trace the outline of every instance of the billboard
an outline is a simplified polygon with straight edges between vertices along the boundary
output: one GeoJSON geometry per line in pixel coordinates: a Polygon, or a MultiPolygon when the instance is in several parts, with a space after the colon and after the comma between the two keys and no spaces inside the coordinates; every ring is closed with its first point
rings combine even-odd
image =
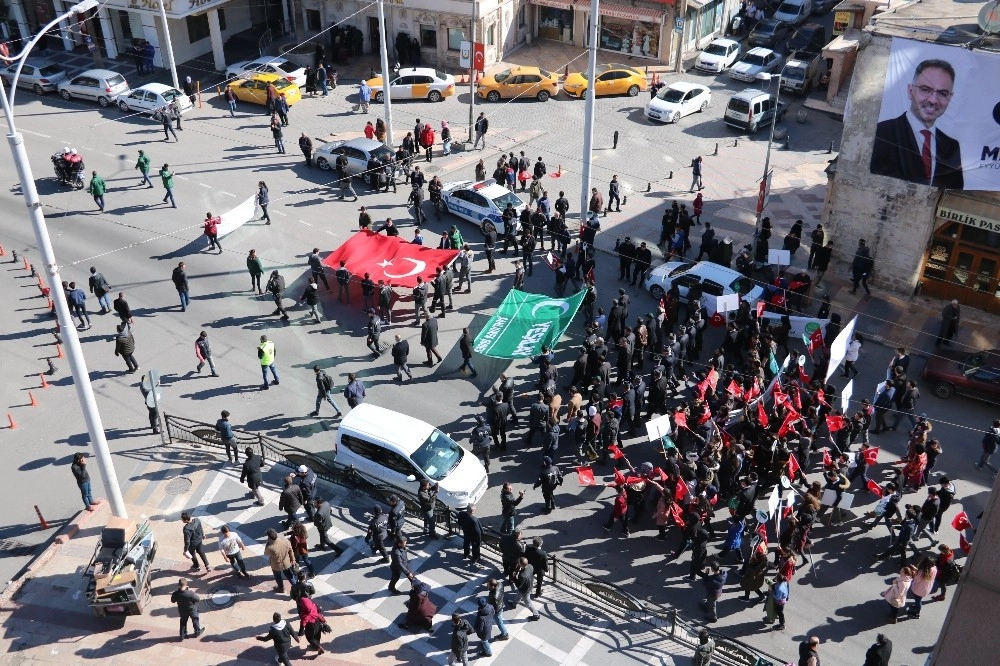
{"type": "Polygon", "coordinates": [[[1000,55],[893,37],[870,165],[871,173],[945,189],[1000,191],[1000,79],[1000,55]]]}

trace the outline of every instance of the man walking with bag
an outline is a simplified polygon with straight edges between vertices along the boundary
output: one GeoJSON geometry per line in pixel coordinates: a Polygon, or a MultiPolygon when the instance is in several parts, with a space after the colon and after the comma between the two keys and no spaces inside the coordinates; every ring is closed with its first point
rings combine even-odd
{"type": "Polygon", "coordinates": [[[180,636],[181,640],[188,638],[187,626],[189,618],[191,620],[195,638],[200,637],[206,629],[201,625],[197,605],[201,598],[188,588],[187,581],[183,578],[178,581],[178,589],[171,594],[171,602],[177,604],[180,617],[180,636]]]}
{"type": "Polygon", "coordinates": [[[337,417],[343,416],[342,412],[332,398],[332,393],[334,388],[334,384],[333,380],[328,373],[321,369],[318,365],[314,365],[313,368],[315,375],[317,389],[317,393],[315,409],[309,416],[314,417],[318,416],[320,407],[323,400],[329,402],[336,412],[337,417]]]}

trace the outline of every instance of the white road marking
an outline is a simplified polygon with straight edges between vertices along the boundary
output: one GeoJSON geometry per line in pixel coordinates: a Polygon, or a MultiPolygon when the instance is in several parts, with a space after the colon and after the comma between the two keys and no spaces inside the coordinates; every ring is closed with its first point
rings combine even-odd
{"type": "Polygon", "coordinates": [[[279,210],[273,210],[275,211],[270,211],[280,216],[286,216],[288,215],[284,213],[279,210]]]}
{"type": "Polygon", "coordinates": [[[299,220],[300,223],[310,227],[313,226],[312,224],[307,222],[303,220],[299,220]]]}
{"type": "Polygon", "coordinates": [[[201,182],[198,184],[202,187],[209,189],[211,189],[212,186],[203,182],[201,182]]]}
{"type": "Polygon", "coordinates": [[[236,195],[225,191],[220,191],[221,194],[226,195],[231,197],[236,198],[236,195]]]}
{"type": "MultiPolygon", "coordinates": [[[[47,139],[51,139],[51,136],[38,132],[23,129],[19,129],[19,132],[32,135],[47,139]]],[[[63,143],[69,143],[68,141],[63,143]]]]}
{"type": "Polygon", "coordinates": [[[190,179],[186,177],[181,175],[176,175],[175,173],[175,177],[181,180],[187,181],[190,179]]]}

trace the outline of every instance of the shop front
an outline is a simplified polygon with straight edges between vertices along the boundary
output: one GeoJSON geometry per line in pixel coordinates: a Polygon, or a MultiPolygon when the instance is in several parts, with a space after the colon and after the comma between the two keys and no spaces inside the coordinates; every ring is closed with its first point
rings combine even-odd
{"type": "Polygon", "coordinates": [[[961,303],[993,313],[1000,313],[1000,199],[1000,195],[983,192],[972,196],[963,193],[945,192],[936,209],[935,229],[925,257],[921,274],[922,292],[926,295],[944,299],[958,299],[961,303]]]}
{"type": "MultiPolygon", "coordinates": [[[[625,6],[602,2],[599,6],[600,17],[598,48],[630,56],[657,60],[661,59],[660,47],[664,16],[664,6],[646,7],[625,6]]],[[[589,0],[582,0],[576,4],[577,8],[587,16],[588,36],[590,4],[589,0]]],[[[669,57],[665,52],[663,57],[669,57]]]]}
{"type": "Polygon", "coordinates": [[[573,43],[574,35],[574,10],[569,3],[558,0],[532,0],[532,4],[536,6],[536,14],[537,36],[543,39],[573,43]]]}

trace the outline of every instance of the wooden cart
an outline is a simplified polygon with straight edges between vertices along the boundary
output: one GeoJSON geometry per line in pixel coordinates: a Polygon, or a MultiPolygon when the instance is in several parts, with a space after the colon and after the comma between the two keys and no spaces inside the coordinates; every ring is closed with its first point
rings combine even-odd
{"type": "Polygon", "coordinates": [[[147,520],[138,526],[125,520],[113,518],[103,532],[90,563],[84,573],[88,583],[86,595],[93,612],[99,617],[141,615],[152,597],[151,589],[157,545],[147,520]]]}

